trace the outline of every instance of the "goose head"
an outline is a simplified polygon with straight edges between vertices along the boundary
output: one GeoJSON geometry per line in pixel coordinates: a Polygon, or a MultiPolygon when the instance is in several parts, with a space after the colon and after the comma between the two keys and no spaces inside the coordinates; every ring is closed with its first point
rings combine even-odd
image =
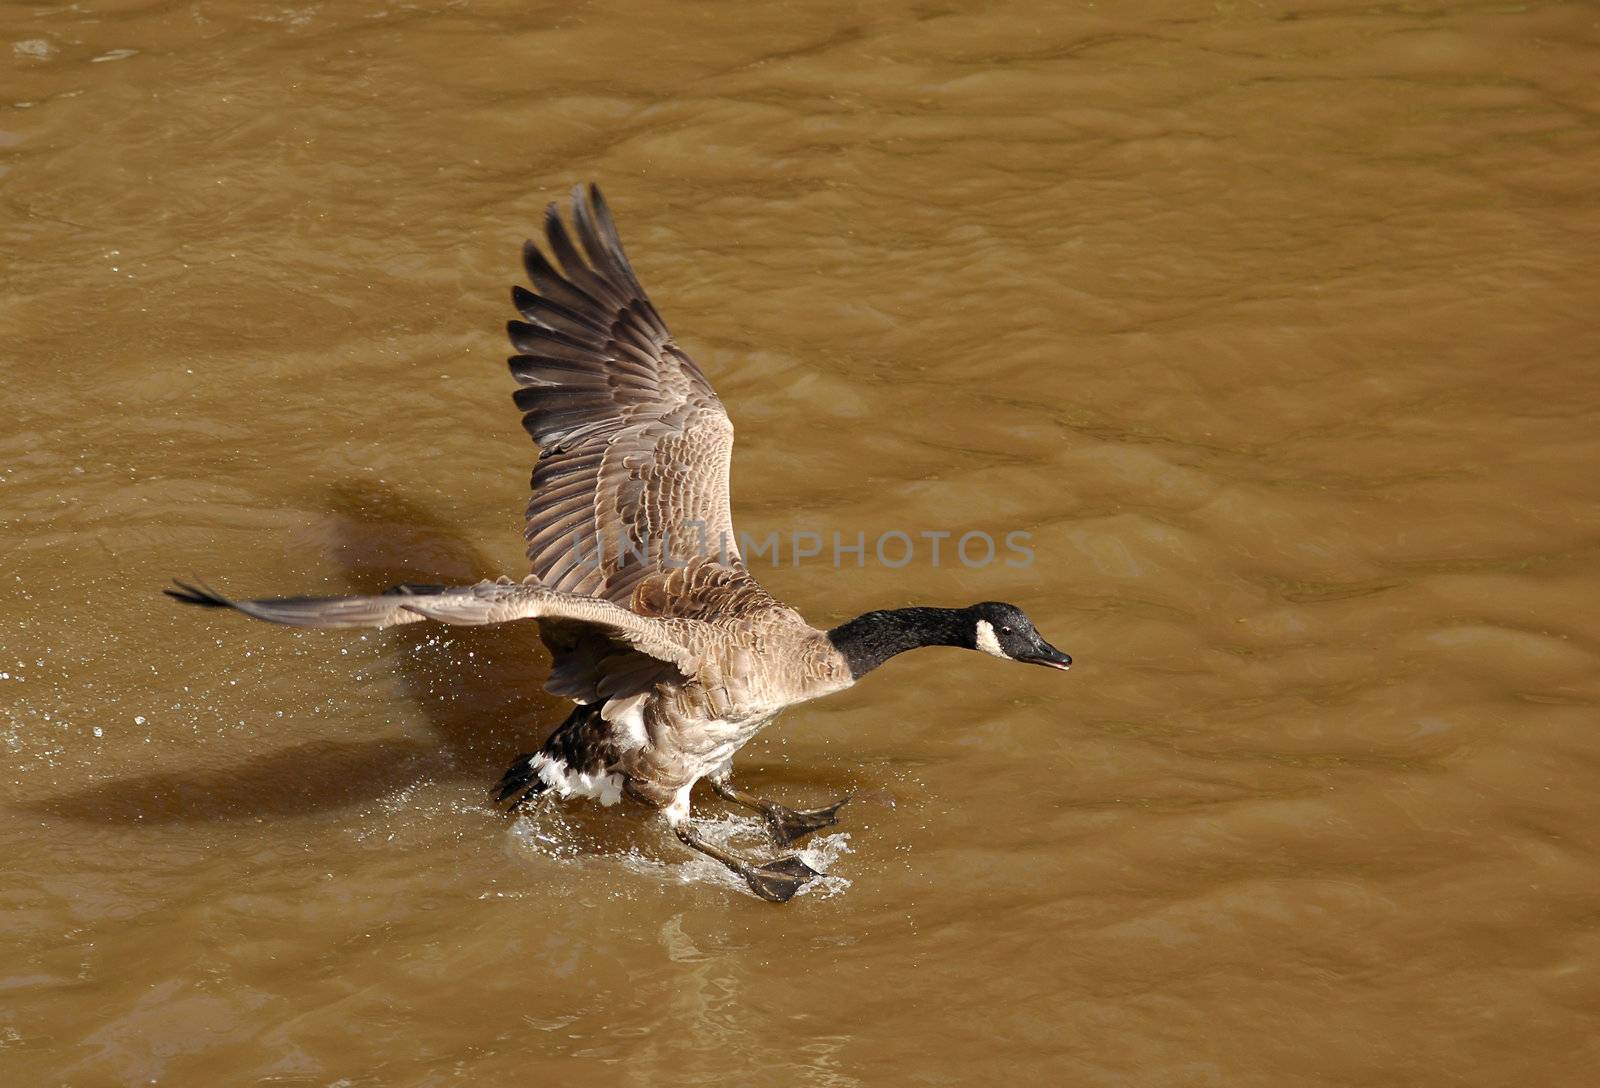
{"type": "Polygon", "coordinates": [[[972,648],[1000,658],[1065,670],[1071,666],[1071,657],[1052,646],[1043,638],[1027,615],[1015,605],[1004,602],[984,602],[970,606],[967,611],[972,623],[972,648]]]}
{"type": "Polygon", "coordinates": [[[985,602],[962,608],[911,607],[868,612],[825,633],[827,638],[842,656],[856,680],[898,654],[921,647],[950,646],[978,650],[1000,658],[1066,670],[1072,659],[1046,642],[1019,607],[1005,602],[985,602]]]}

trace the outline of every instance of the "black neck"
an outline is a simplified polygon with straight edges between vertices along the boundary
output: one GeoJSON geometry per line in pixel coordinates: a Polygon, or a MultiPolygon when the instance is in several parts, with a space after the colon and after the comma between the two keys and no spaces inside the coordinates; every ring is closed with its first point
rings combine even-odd
{"type": "Polygon", "coordinates": [[[857,679],[899,653],[920,647],[938,645],[973,648],[975,626],[966,609],[913,607],[869,612],[830,630],[827,637],[845,659],[853,678],[857,679]]]}

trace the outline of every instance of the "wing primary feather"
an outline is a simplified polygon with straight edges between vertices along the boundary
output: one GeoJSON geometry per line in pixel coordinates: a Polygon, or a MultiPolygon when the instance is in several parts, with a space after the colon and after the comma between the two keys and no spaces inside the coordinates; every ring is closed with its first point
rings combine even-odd
{"type": "Polygon", "coordinates": [[[403,598],[423,596],[415,593],[389,593],[377,596],[314,597],[290,597],[235,601],[205,586],[176,582],[178,589],[164,589],[165,594],[183,603],[213,608],[231,608],[257,619],[292,626],[325,627],[380,627],[415,621],[423,617],[411,613],[406,605],[399,603],[403,598]]]}
{"type": "Polygon", "coordinates": [[[539,356],[518,355],[508,358],[508,366],[514,376],[524,385],[541,384],[545,386],[565,386],[592,389],[601,393],[609,388],[603,376],[597,374],[590,368],[569,361],[539,356]]]}
{"type": "Polygon", "coordinates": [[[657,330],[664,337],[669,335],[659,315],[647,300],[647,295],[627,257],[610,210],[597,184],[589,184],[586,194],[582,185],[575,188],[573,195],[574,206],[582,210],[576,213],[591,219],[597,242],[606,252],[634,291],[635,297],[642,301],[657,330]]]}
{"type": "Polygon", "coordinates": [[[591,315],[567,307],[558,302],[535,294],[520,285],[513,285],[512,290],[513,303],[520,313],[531,322],[577,336],[589,331],[603,335],[607,334],[607,325],[591,315]]]}
{"type": "Polygon", "coordinates": [[[530,240],[524,243],[523,258],[525,269],[540,293],[573,310],[604,310],[603,305],[575,285],[567,281],[549,262],[537,245],[530,240]]]}
{"type": "Polygon", "coordinates": [[[608,283],[604,277],[593,270],[574,247],[556,205],[552,203],[547,209],[545,221],[546,238],[568,281],[597,300],[612,307],[623,307],[628,301],[627,294],[608,283]]]}
{"type": "Polygon", "coordinates": [[[513,320],[507,322],[507,332],[509,340],[518,351],[528,354],[549,354],[545,349],[553,345],[571,350],[562,354],[584,362],[594,362],[602,342],[598,339],[585,339],[538,325],[513,320]]]}
{"type": "Polygon", "coordinates": [[[574,225],[581,243],[590,263],[621,283],[634,289],[635,294],[643,294],[625,259],[619,260],[618,249],[608,245],[597,228],[594,214],[584,187],[580,184],[572,191],[572,201],[574,225]]]}

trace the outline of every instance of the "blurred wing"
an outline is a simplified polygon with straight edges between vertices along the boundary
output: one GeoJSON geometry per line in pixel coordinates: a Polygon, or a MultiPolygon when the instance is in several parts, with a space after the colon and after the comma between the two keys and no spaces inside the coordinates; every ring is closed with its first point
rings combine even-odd
{"type": "Polygon", "coordinates": [[[525,320],[507,324],[515,355],[508,362],[521,387],[514,396],[526,429],[540,447],[524,534],[534,577],[551,590],[595,596],[626,606],[637,583],[664,568],[664,553],[678,560],[709,554],[739,572],[744,570],[732,529],[728,481],[734,427],[702,371],[677,345],[633,273],[598,188],[576,189],[572,197],[572,221],[581,250],[573,243],[554,203],[547,210],[544,234],[559,271],[531,241],[524,246],[524,262],[535,289],[513,288],[513,300],[525,320]]]}
{"type": "Polygon", "coordinates": [[[607,601],[558,593],[533,583],[502,580],[457,587],[429,586],[401,586],[380,595],[366,596],[272,598],[234,601],[206,587],[181,583],[163,592],[182,603],[213,608],[230,608],[263,621],[293,626],[335,628],[379,628],[427,620],[460,625],[483,625],[529,619],[543,620],[568,637],[583,636],[672,665],[683,678],[696,674],[692,652],[672,638],[658,621],[638,616],[607,601]]]}

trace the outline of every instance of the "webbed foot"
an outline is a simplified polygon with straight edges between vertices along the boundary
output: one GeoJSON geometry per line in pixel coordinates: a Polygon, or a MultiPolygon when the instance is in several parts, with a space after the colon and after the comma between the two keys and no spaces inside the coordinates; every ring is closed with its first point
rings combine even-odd
{"type": "Polygon", "coordinates": [[[747,867],[740,872],[752,890],[763,899],[773,902],[786,902],[810,881],[822,875],[808,865],[795,854],[763,865],[747,867]]]}
{"type": "Polygon", "coordinates": [[[810,834],[839,823],[837,812],[851,799],[847,796],[829,806],[811,810],[794,810],[781,805],[769,804],[762,808],[769,834],[777,845],[789,845],[810,834]]]}

